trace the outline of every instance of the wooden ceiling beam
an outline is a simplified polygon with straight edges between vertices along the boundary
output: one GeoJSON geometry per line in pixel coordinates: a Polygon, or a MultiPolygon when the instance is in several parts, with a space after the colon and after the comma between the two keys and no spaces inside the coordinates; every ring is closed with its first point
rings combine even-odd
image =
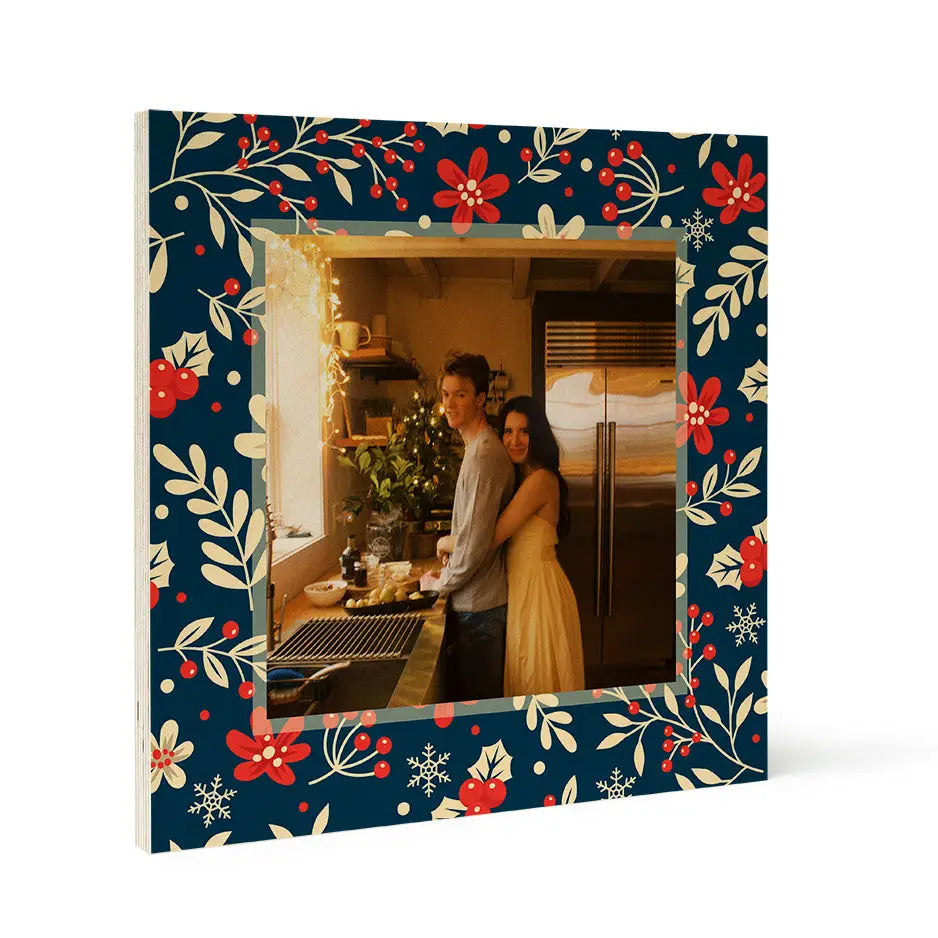
{"type": "Polygon", "coordinates": [[[618,280],[621,276],[628,264],[630,259],[628,258],[623,259],[605,258],[598,263],[591,279],[591,289],[595,291],[599,290],[618,280]]]}
{"type": "Polygon", "coordinates": [[[390,257],[445,258],[517,257],[584,259],[622,258],[656,260],[673,260],[675,256],[674,241],[613,240],[591,240],[437,237],[334,236],[300,235],[296,236],[285,236],[289,242],[298,237],[314,239],[328,256],[335,258],[386,258],[390,257]]]}
{"type": "Polygon", "coordinates": [[[512,281],[512,290],[511,295],[513,299],[522,299],[526,297],[528,293],[528,289],[531,265],[531,260],[528,256],[526,258],[516,257],[513,262],[512,281]]]}
{"type": "MultiPolygon", "coordinates": [[[[573,278],[539,278],[531,280],[529,284],[529,291],[575,291],[584,292],[592,290],[591,280],[585,277],[573,278]]],[[[665,281],[618,281],[610,284],[608,288],[611,292],[622,293],[651,294],[675,294],[675,286],[673,282],[665,281]]]]}
{"type": "Polygon", "coordinates": [[[426,257],[404,256],[403,260],[411,274],[417,281],[421,293],[424,297],[436,299],[440,298],[440,275],[437,267],[432,260],[426,257]]]}

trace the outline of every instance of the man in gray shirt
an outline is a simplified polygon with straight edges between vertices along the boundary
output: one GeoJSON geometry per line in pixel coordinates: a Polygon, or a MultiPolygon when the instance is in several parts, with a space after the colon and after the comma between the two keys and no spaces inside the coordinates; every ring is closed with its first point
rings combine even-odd
{"type": "Polygon", "coordinates": [[[485,407],[490,369],[484,356],[465,354],[449,359],[444,366],[441,391],[444,410],[450,427],[459,431],[466,447],[456,486],[452,523],[455,544],[448,563],[441,575],[427,574],[421,579],[421,589],[438,589],[449,598],[446,651],[447,698],[451,700],[498,698],[502,696],[507,616],[507,583],[503,548],[490,550],[499,513],[509,503],[515,488],[515,469],[502,443],[486,419],[485,407]]]}

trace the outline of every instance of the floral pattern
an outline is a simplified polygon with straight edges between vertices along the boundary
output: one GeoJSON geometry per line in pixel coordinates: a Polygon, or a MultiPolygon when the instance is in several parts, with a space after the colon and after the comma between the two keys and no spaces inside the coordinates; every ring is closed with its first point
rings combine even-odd
{"type": "Polygon", "coordinates": [[[251,781],[265,774],[278,785],[291,785],[296,777],[289,764],[306,758],[310,753],[310,745],[294,742],[303,730],[303,719],[298,717],[288,719],[280,732],[275,734],[264,708],[258,707],[252,712],[251,723],[253,738],[237,730],[230,730],[226,737],[226,742],[230,750],[244,761],[234,767],[234,777],[241,781],[251,781]]]}
{"type": "Polygon", "coordinates": [[[768,235],[765,137],[268,115],[154,111],[148,113],[148,218],[138,242],[148,256],[149,335],[146,359],[151,368],[149,491],[139,493],[148,516],[148,586],[150,590],[150,694],[138,754],[141,785],[149,787],[150,849],[164,851],[518,809],[755,780],[766,777],[767,565],[766,475],[768,235]],[[667,240],[674,244],[678,388],[674,680],[664,683],[390,710],[351,712],[282,722],[268,717],[264,628],[266,573],[263,530],[267,430],[263,379],[271,289],[263,274],[289,235],[375,234],[592,240],[667,240]],[[206,818],[192,811],[193,786],[214,779],[237,796],[223,829],[207,839],[206,818]],[[702,218],[701,201],[720,210],[720,221],[689,241],[687,225],[702,218]]]}
{"type": "Polygon", "coordinates": [[[723,424],[730,418],[727,407],[713,407],[720,392],[721,384],[717,377],[708,377],[699,394],[693,378],[688,372],[682,372],[678,379],[678,386],[686,403],[677,405],[677,418],[678,426],[675,444],[680,448],[692,436],[699,454],[706,455],[711,451],[714,442],[709,427],[723,424]]]}
{"type": "Polygon", "coordinates": [[[451,221],[454,232],[460,235],[467,233],[470,229],[474,214],[487,223],[497,223],[502,215],[490,200],[505,193],[509,186],[509,179],[503,174],[497,174],[484,178],[488,162],[488,154],[484,148],[479,147],[473,152],[466,175],[451,159],[440,160],[437,166],[438,175],[451,189],[436,192],[433,198],[434,205],[441,208],[456,207],[451,221]]]}
{"type": "Polygon", "coordinates": [[[179,727],[175,720],[168,720],[162,725],[159,741],[150,733],[150,793],[157,792],[164,777],[170,787],[178,789],[186,784],[186,772],[179,767],[179,763],[191,756],[194,750],[193,744],[189,741],[177,743],[179,727]]]}
{"type": "Polygon", "coordinates": [[[703,192],[704,201],[711,206],[723,207],[719,220],[726,225],[735,221],[741,211],[753,213],[764,211],[765,201],[755,194],[765,185],[766,175],[762,172],[752,175],[752,158],[747,152],[740,159],[735,179],[723,163],[716,161],[712,167],[713,176],[720,188],[706,188],[703,192]]]}

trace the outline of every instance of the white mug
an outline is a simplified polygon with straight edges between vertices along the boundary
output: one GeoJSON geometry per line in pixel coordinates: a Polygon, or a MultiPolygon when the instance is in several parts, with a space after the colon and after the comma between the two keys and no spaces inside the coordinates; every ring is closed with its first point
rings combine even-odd
{"type": "Polygon", "coordinates": [[[356,322],[350,321],[338,323],[337,329],[342,349],[349,351],[353,351],[368,344],[371,339],[371,331],[368,327],[356,322]],[[361,337],[362,329],[367,333],[367,336],[362,342],[361,337]]]}

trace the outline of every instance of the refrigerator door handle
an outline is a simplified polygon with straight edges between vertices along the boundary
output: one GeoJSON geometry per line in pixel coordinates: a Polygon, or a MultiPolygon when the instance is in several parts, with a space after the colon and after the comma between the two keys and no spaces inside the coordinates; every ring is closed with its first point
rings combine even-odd
{"type": "Polygon", "coordinates": [[[611,616],[613,612],[613,599],[614,577],[613,569],[614,557],[615,501],[616,489],[616,422],[609,422],[607,426],[607,441],[605,449],[605,455],[607,467],[606,479],[608,506],[608,516],[606,536],[607,540],[607,615],[611,616]]]}
{"type": "Polygon", "coordinates": [[[597,482],[595,504],[595,541],[596,555],[594,605],[594,614],[598,619],[602,614],[603,561],[604,559],[603,546],[604,513],[606,486],[606,473],[604,423],[596,422],[596,461],[595,465],[597,482]]]}

